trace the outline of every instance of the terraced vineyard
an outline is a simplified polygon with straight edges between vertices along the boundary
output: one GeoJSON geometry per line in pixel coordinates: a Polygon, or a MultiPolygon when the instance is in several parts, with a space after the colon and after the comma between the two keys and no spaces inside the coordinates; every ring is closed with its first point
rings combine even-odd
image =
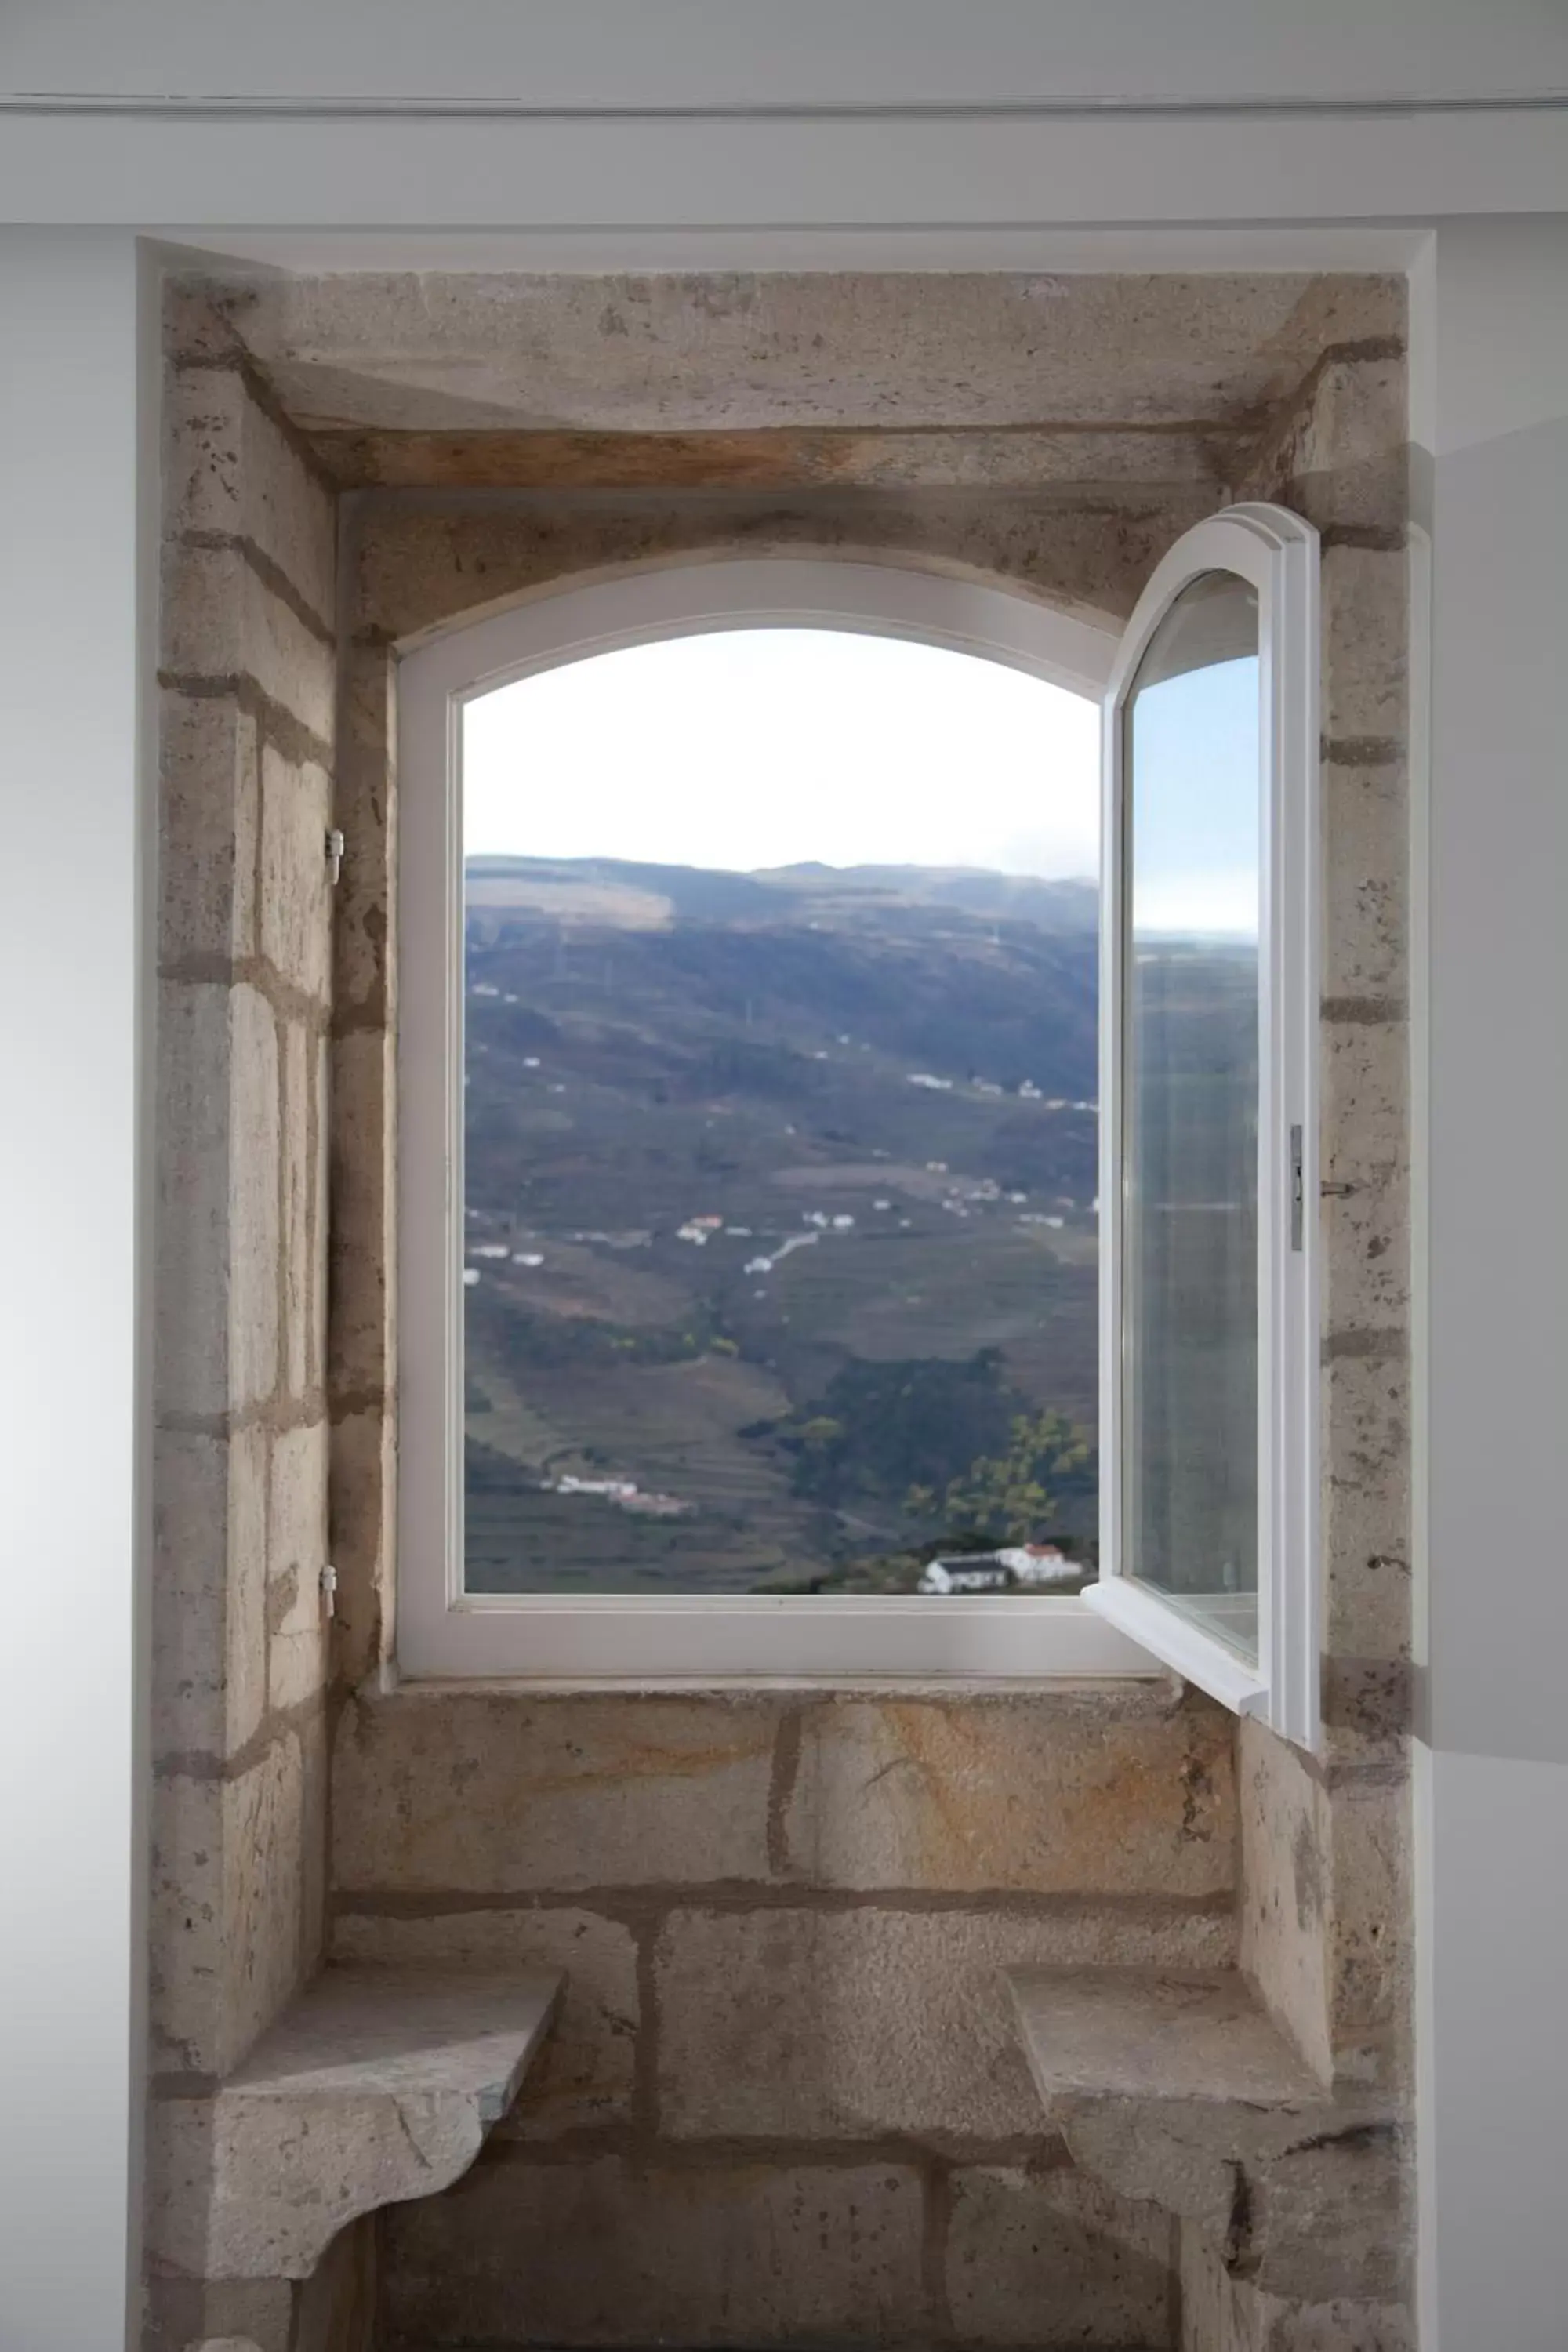
{"type": "MultiPolygon", "coordinates": [[[[467,1090],[468,1574],[472,1590],[670,1591],[910,1589],[933,1547],[1025,1530],[955,1522],[947,1486],[1016,1446],[1019,1424],[1053,1412],[1092,1440],[1095,1401],[1095,902],[1089,887],[965,872],[795,867],[763,876],[582,862],[477,859],[468,866],[467,1090]]],[[[1089,1555],[1096,1517],[1092,1458],[1054,1474],[1031,1538],[1065,1538],[1089,1555]]]]}

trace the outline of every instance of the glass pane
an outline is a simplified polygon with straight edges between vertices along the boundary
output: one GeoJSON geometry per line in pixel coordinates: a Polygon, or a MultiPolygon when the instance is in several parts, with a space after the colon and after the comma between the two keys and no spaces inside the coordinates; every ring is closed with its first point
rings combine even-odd
{"type": "Polygon", "coordinates": [[[472,702],[464,713],[466,1579],[472,1592],[919,1594],[1072,1592],[1097,1570],[1098,708],[1014,668],[940,648],[845,633],[744,630],[608,653],[526,679],[472,702]]]}
{"type": "Polygon", "coordinates": [[[1260,740],[1257,599],[1237,576],[1215,572],[1188,584],[1151,639],[1126,709],[1126,891],[1123,1319],[1125,1569],[1240,1652],[1256,1656],[1258,1565],[1258,1136],[1259,1070],[1260,740]]]}

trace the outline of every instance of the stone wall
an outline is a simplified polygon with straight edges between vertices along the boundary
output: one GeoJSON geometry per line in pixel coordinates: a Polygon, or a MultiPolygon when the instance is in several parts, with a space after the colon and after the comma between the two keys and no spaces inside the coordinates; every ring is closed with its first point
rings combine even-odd
{"type": "MultiPolygon", "coordinates": [[[[1163,289],[998,296],[1006,397],[984,431],[963,415],[974,404],[973,307],[944,298],[963,365],[926,345],[918,391],[872,430],[880,390],[903,379],[898,338],[809,430],[788,429],[803,287],[751,307],[734,283],[714,294],[721,341],[751,332],[760,374],[755,415],[726,410],[732,373],[698,372],[692,405],[671,408],[658,369],[690,370],[669,287],[588,310],[568,285],[564,372],[585,334],[597,436],[461,428],[451,388],[382,401],[396,334],[378,340],[359,287],[298,298],[285,286],[173,314],[165,604],[153,2076],[158,2352],[206,2335],[338,2345],[363,2335],[378,2236],[386,2352],[483,2343],[1072,2344],[1254,2352],[1279,2317],[1151,2208],[1131,2206],[1073,2168],[1026,2084],[997,1972],[1021,1960],[1208,1966],[1238,1958],[1325,2077],[1396,2089],[1407,2058],[1403,373],[1397,289],[1376,280],[1271,293],[1249,312],[1239,281],[1192,281],[1178,366],[1158,399],[1149,372],[1175,329],[1163,289]],[[1071,611],[1112,621],[1127,613],[1158,555],[1232,496],[1298,505],[1324,529],[1329,1752],[1317,1762],[1163,1687],[664,1694],[374,1687],[395,1654],[395,683],[403,646],[494,607],[582,578],[721,553],[816,551],[897,561],[1000,580],[1071,611]],[[571,1972],[568,2007],[542,2072],[489,2153],[458,2189],[388,2213],[338,2248],[311,2300],[264,2287],[205,2296],[159,2252],[201,2191],[200,2105],[322,1949],[326,1634],[313,1577],[331,1556],[343,1579],[332,1633],[333,1949],[344,1957],[558,1959],[571,1972]],[[336,819],[349,859],[331,921],[321,856],[333,761],[333,502],[315,467],[343,483],[336,819]],[[1028,405],[1031,319],[1070,317],[1052,386],[1086,414],[1055,428],[1028,405]],[[1120,349],[1144,369],[1144,428],[1098,409],[1090,360],[1112,381],[1120,349]],[[1259,341],[1247,400],[1210,401],[1205,356],[1259,341]],[[323,1294],[323,1139],[331,1126],[330,1308],[323,1294]],[[310,415],[302,445],[275,399],[279,383],[310,415]],[[344,415],[371,383],[374,431],[344,415]]],[[[492,287],[454,310],[487,382],[528,392],[492,287]]],[[[1299,2340],[1372,2346],[1398,2339],[1363,2309],[1299,2340]]],[[[432,331],[428,288],[403,289],[408,335],[432,331]]]]}
{"type": "Polygon", "coordinates": [[[550,1961],[569,1971],[567,2004],[542,2071],[468,2179],[443,2197],[384,2211],[380,2221],[384,2352],[450,2346],[952,2342],[977,2346],[1173,2347],[1175,2241],[1165,2215],[1119,2199],[1071,2166],[1028,2081],[1000,1971],[1026,1962],[1210,1967],[1235,1959],[1236,1822],[1230,1718],[1163,1684],[1071,1690],[1018,1686],[956,1696],[937,1688],[584,1693],[413,1686],[347,1706],[334,1759],[334,1952],[359,1960],[550,1961]]]}
{"type": "Polygon", "coordinates": [[[1324,1757],[1309,1759],[1248,1721],[1240,1729],[1244,1962],[1325,2080],[1397,2092],[1408,2088],[1413,1990],[1408,1759],[1411,1595],[1407,698],[1406,390],[1403,341],[1393,334],[1338,352],[1320,364],[1262,449],[1237,494],[1272,498],[1305,514],[1321,531],[1323,838],[1321,1223],[1323,1273],[1324,1757]]]}
{"type": "Polygon", "coordinates": [[[329,1446],[324,1370],[331,920],[326,857],[335,727],[335,507],[310,455],[205,306],[180,298],[171,305],[165,390],[159,838],[153,1804],[149,2194],[150,2342],[177,2347],[208,2332],[201,2288],[181,2274],[181,2252],[204,2194],[205,2100],[320,1959],[326,1881],[328,1627],[322,1598],[329,1446]]]}

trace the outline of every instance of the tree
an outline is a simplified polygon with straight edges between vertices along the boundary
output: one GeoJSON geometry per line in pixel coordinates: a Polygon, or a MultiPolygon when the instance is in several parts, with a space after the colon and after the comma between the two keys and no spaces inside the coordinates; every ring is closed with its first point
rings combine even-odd
{"type": "Polygon", "coordinates": [[[988,1545],[1021,1544],[1039,1538],[1068,1493],[1081,1493],[1093,1474],[1093,1453],[1087,1437],[1059,1412],[1049,1409],[1013,1419],[1007,1450],[1002,1455],[976,1457],[963,1473],[948,1483],[939,1506],[935,1492],[927,1486],[910,1489],[909,1508],[928,1516],[940,1514],[955,1536],[988,1545]]]}

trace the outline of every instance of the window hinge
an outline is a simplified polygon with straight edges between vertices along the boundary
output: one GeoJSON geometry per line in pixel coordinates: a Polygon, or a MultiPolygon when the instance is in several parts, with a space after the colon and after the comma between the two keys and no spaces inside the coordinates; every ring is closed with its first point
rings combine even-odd
{"type": "Polygon", "coordinates": [[[345,838],[342,830],[333,827],[328,829],[325,835],[325,852],[330,884],[335,886],[340,882],[345,849],[345,838]]]}
{"type": "Polygon", "coordinates": [[[1290,1156],[1290,1249],[1298,1254],[1303,1250],[1305,1205],[1303,1152],[1303,1126],[1291,1125],[1289,1132],[1290,1156]]]}
{"type": "Polygon", "coordinates": [[[322,1567],[320,1573],[320,1583],[329,1618],[335,1616],[335,1601],[338,1586],[338,1572],[334,1565],[327,1564],[322,1567]]]}

